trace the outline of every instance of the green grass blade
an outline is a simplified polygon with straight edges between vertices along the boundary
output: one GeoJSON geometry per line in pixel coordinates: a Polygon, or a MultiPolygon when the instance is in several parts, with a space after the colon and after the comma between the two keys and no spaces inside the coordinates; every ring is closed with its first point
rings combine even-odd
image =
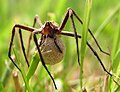
{"type": "Polygon", "coordinates": [[[107,18],[105,20],[99,27],[96,32],[94,36],[97,38],[98,35],[99,37],[99,35],[106,26],[114,17],[118,12],[120,7],[120,4],[107,18]]]}
{"type": "MultiPolygon", "coordinates": [[[[119,45],[120,41],[119,43],[120,39],[120,6],[119,9],[118,14],[119,12],[118,19],[118,30],[115,31],[114,36],[113,44],[112,48],[113,46],[112,51],[112,56],[111,56],[113,71],[112,69],[113,73],[120,75],[119,74],[120,63],[119,65],[120,59],[119,61],[120,53],[119,45]]],[[[116,86],[117,85],[113,84],[114,83],[110,80],[112,79],[109,80],[109,84],[108,91],[110,89],[114,90],[116,86]]],[[[116,81],[119,83],[119,80],[116,81]]],[[[118,89],[118,88],[117,87],[117,89],[118,89]]]]}
{"type": "Polygon", "coordinates": [[[2,82],[0,80],[0,91],[3,92],[4,92],[4,88],[2,82]]]}
{"type": "Polygon", "coordinates": [[[119,44],[120,36],[120,5],[118,9],[119,14],[118,21],[119,19],[118,28],[118,29],[115,34],[114,37],[113,47],[112,52],[112,59],[114,57],[116,52],[119,47],[118,42],[119,44]]]}
{"type": "MultiPolygon", "coordinates": [[[[32,92],[32,90],[29,85],[26,74],[25,73],[24,68],[20,65],[22,64],[18,64],[21,71],[22,76],[25,83],[26,88],[25,89],[27,88],[28,90],[28,92],[32,92]]],[[[14,47],[13,50],[13,51],[15,55],[16,59],[16,61],[20,63],[20,58],[18,57],[19,55],[18,56],[17,51],[14,47]]]]}
{"type": "Polygon", "coordinates": [[[114,74],[116,72],[117,74],[118,65],[119,67],[120,57],[120,48],[117,53],[116,51],[116,54],[113,59],[113,61],[116,61],[114,62],[113,63],[113,68],[114,66],[113,70],[114,74]]]}
{"type": "Polygon", "coordinates": [[[26,76],[24,69],[21,67],[20,66],[22,76],[25,83],[26,88],[27,86],[28,92],[33,92],[29,85],[29,83],[26,76]]]}
{"type": "Polygon", "coordinates": [[[37,53],[36,52],[33,56],[29,69],[27,75],[27,79],[29,82],[30,77],[31,78],[35,71],[38,65],[40,60],[37,53]]]}
{"type": "Polygon", "coordinates": [[[86,0],[85,8],[84,17],[84,21],[82,33],[81,47],[81,57],[80,55],[81,62],[80,75],[80,86],[82,90],[82,77],[83,67],[83,63],[86,49],[86,44],[87,38],[88,28],[90,20],[90,16],[92,4],[92,0],[86,0]]]}
{"type": "Polygon", "coordinates": [[[13,63],[10,61],[8,61],[8,67],[6,68],[5,69],[3,74],[1,78],[1,82],[2,82],[5,87],[8,82],[9,78],[8,76],[10,76],[12,71],[14,67],[13,63]]]}

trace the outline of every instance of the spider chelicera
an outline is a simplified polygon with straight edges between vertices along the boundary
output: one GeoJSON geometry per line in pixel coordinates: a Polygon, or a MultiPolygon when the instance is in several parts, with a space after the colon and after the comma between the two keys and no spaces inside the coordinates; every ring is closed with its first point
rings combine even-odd
{"type": "MultiPolygon", "coordinates": [[[[73,17],[76,17],[77,19],[80,23],[81,24],[83,24],[82,20],[79,17],[75,12],[75,11],[70,8],[68,8],[68,9],[63,20],[64,21],[62,21],[60,26],[55,25],[53,22],[50,22],[48,21],[44,23],[46,24],[42,25],[42,24],[38,16],[37,15],[34,19],[34,22],[33,27],[23,25],[19,24],[15,24],[12,30],[12,34],[9,48],[8,55],[8,56],[13,63],[18,69],[20,71],[21,71],[18,65],[16,64],[11,56],[11,51],[14,38],[16,30],[17,27],[19,30],[19,35],[22,48],[23,53],[28,66],[29,68],[29,62],[27,58],[27,56],[26,54],[24,45],[22,36],[21,29],[31,32],[30,38],[30,40],[33,35],[34,42],[36,46],[36,48],[38,52],[40,59],[42,63],[42,64],[48,73],[52,80],[54,84],[56,90],[57,88],[57,87],[55,83],[54,79],[48,69],[46,65],[47,64],[55,64],[61,61],[64,55],[64,50],[66,49],[62,48],[64,46],[62,41],[59,41],[59,39],[58,35],[62,35],[72,37],[74,37],[76,40],[77,56],[79,65],[80,65],[79,54],[79,50],[78,41],[79,37],[81,40],[81,35],[77,34],[77,33],[73,17]],[[49,57],[53,57],[54,54],[47,54],[48,58],[44,60],[44,58],[46,58],[42,53],[40,47],[44,48],[44,46],[48,46],[46,44],[50,45],[49,44],[49,41],[46,40],[51,40],[52,42],[50,43],[54,44],[55,48],[57,48],[57,50],[55,50],[54,55],[56,52],[57,56],[54,56],[54,57],[56,57],[55,59],[54,59],[49,57]],[[74,32],[70,32],[64,31],[63,30],[69,18],[70,18],[74,32]],[[40,29],[35,28],[36,21],[39,24],[40,28],[40,29]],[[39,42],[36,35],[38,34],[42,34],[41,35],[40,41],[39,42]],[[58,58],[60,59],[56,59],[56,58],[58,58]],[[48,59],[48,63],[47,61],[48,59]]],[[[93,53],[98,60],[101,65],[103,69],[108,75],[113,76],[110,72],[107,71],[102,62],[100,58],[97,53],[89,43],[88,40],[86,43],[89,48],[93,53]]],[[[99,45],[95,38],[89,28],[88,31],[93,38],[98,47],[102,53],[109,55],[111,55],[108,53],[103,51],[99,45]]],[[[30,41],[29,39],[29,43],[30,45],[30,41]]]]}

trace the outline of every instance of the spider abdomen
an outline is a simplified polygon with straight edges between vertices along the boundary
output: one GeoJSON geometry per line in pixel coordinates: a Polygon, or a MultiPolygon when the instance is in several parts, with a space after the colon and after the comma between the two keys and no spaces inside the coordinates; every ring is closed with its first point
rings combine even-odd
{"type": "Polygon", "coordinates": [[[48,64],[53,65],[60,62],[63,58],[65,53],[65,49],[66,51],[65,46],[63,42],[60,38],[56,36],[55,38],[51,38],[49,37],[45,38],[45,39],[41,46],[40,47],[41,51],[45,64],[48,64]],[[57,47],[58,45],[59,47],[60,48],[57,47]],[[56,44],[55,42],[56,40],[56,44]],[[61,49],[61,53],[60,51],[61,49]]]}

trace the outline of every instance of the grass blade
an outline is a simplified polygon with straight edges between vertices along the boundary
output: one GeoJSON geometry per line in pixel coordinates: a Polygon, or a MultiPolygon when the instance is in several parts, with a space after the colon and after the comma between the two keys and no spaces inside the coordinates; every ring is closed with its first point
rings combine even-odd
{"type": "Polygon", "coordinates": [[[90,16],[92,4],[92,0],[86,0],[85,8],[84,17],[84,21],[82,33],[81,47],[81,56],[80,57],[81,61],[80,74],[80,86],[82,90],[82,77],[83,67],[83,63],[86,49],[86,44],[87,38],[88,28],[90,20],[90,16]]]}
{"type": "MultiPolygon", "coordinates": [[[[25,89],[27,88],[28,90],[28,92],[32,92],[32,90],[29,85],[26,75],[24,69],[21,65],[22,64],[18,64],[21,71],[22,76],[25,83],[26,88],[25,89]]],[[[16,49],[15,48],[14,46],[13,51],[15,55],[17,63],[18,62],[20,62],[20,58],[17,56],[19,56],[16,49]]]]}
{"type": "Polygon", "coordinates": [[[8,84],[9,77],[7,76],[10,76],[12,71],[14,67],[12,62],[11,61],[7,61],[8,65],[7,69],[6,67],[3,74],[1,78],[1,83],[2,81],[3,86],[6,86],[7,82],[8,84]]]}
{"type": "Polygon", "coordinates": [[[113,18],[118,12],[120,7],[120,4],[107,18],[106,19],[99,27],[96,31],[95,35],[94,35],[97,39],[97,35],[98,37],[99,35],[103,30],[106,26],[113,18]]]}
{"type": "Polygon", "coordinates": [[[29,85],[27,78],[25,74],[25,72],[23,68],[21,67],[20,66],[22,76],[24,80],[25,84],[26,88],[27,86],[28,92],[33,92],[30,86],[29,85]]]}
{"type": "MultiPolygon", "coordinates": [[[[120,53],[119,45],[120,41],[119,43],[120,39],[120,5],[119,8],[117,10],[119,14],[118,17],[118,30],[115,31],[114,36],[113,44],[112,49],[112,53],[111,57],[113,70],[112,69],[113,73],[120,75],[119,74],[119,69],[120,63],[119,65],[120,59],[119,61],[120,53]]],[[[110,77],[108,90],[110,89],[114,90],[116,86],[116,85],[112,83],[111,79],[110,77]]],[[[120,80],[116,81],[119,82],[119,81],[120,80]]]]}
{"type": "Polygon", "coordinates": [[[40,60],[37,53],[36,52],[33,56],[29,69],[27,75],[27,79],[29,82],[30,77],[31,78],[35,71],[39,63],[39,59],[40,60]]]}
{"type": "Polygon", "coordinates": [[[112,52],[112,59],[114,57],[116,52],[119,47],[118,45],[120,38],[120,7],[119,5],[118,11],[119,15],[118,19],[119,21],[118,25],[118,29],[115,34],[114,37],[113,47],[112,52]]]}
{"type": "Polygon", "coordinates": [[[2,82],[0,80],[0,91],[3,92],[4,92],[4,88],[2,82]]]}

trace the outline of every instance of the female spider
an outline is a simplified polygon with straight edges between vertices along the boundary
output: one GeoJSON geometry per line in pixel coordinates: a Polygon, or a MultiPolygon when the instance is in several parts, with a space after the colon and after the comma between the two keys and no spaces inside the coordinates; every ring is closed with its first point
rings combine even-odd
{"type": "MultiPolygon", "coordinates": [[[[22,48],[23,53],[28,66],[29,68],[29,63],[26,55],[24,46],[23,41],[21,30],[22,29],[26,30],[30,32],[31,32],[31,34],[30,39],[33,34],[33,36],[34,42],[36,46],[41,62],[44,67],[48,73],[52,80],[54,84],[56,90],[57,88],[54,79],[51,74],[47,68],[46,64],[55,64],[61,61],[63,57],[65,52],[65,48],[63,42],[60,40],[59,35],[63,35],[73,37],[76,39],[77,56],[79,65],[80,65],[79,55],[78,38],[81,38],[81,35],[78,35],[76,29],[74,21],[73,16],[77,18],[77,19],[82,25],[83,23],[82,21],[75,12],[70,8],[68,8],[64,18],[60,26],[55,25],[53,22],[49,22],[49,21],[45,22],[45,23],[43,26],[42,24],[38,16],[37,15],[34,19],[34,22],[33,27],[31,27],[19,24],[15,24],[15,25],[12,30],[12,34],[9,48],[8,55],[8,56],[15,66],[21,71],[19,67],[14,61],[11,56],[11,51],[14,38],[14,37],[16,30],[14,29],[19,28],[19,32],[20,40],[22,48]],[[63,31],[64,28],[69,18],[70,18],[74,32],[75,33],[63,31]],[[37,21],[40,26],[40,29],[35,28],[35,25],[37,21]],[[36,36],[37,34],[41,34],[41,37],[39,42],[36,36]],[[54,59],[53,57],[54,54],[54,59]]],[[[97,53],[92,47],[87,40],[87,45],[94,54],[100,63],[103,68],[105,72],[111,76],[113,75],[107,71],[102,62],[97,53]]],[[[101,52],[105,53],[105,54],[109,55],[109,53],[103,51],[100,47],[98,43],[89,28],[88,30],[89,32],[95,41],[97,45],[101,52]]],[[[30,45],[30,42],[29,43],[30,45]]]]}

